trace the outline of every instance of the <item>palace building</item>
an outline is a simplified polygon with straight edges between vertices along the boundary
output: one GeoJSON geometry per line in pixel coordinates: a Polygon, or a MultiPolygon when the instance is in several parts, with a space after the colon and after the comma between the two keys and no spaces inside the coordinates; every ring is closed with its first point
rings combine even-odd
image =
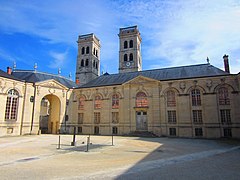
{"type": "Polygon", "coordinates": [[[94,34],[80,35],[78,39],[78,53],[76,67],[76,81],[74,82],[62,76],[39,72],[35,69],[31,71],[8,68],[8,72],[0,71],[0,95],[1,99],[0,106],[0,136],[48,133],[73,133],[74,128],[78,134],[121,135],[136,135],[149,134],[159,136],[186,137],[195,138],[218,138],[225,137],[240,138],[240,74],[230,74],[228,55],[223,56],[225,71],[213,66],[210,63],[167,68],[147,70],[142,71],[141,42],[141,36],[137,26],[119,29],[119,72],[115,74],[100,74],[100,41],[94,34]]]}

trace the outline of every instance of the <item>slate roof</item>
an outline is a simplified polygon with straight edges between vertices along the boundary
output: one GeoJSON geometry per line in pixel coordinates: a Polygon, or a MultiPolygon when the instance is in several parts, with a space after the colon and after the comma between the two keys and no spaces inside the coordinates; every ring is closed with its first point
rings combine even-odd
{"type": "Polygon", "coordinates": [[[37,72],[28,70],[16,70],[12,72],[12,74],[13,76],[22,80],[26,80],[24,81],[34,83],[43,81],[53,79],[57,81],[63,85],[69,88],[73,88],[77,86],[74,82],[69,79],[66,78],[58,75],[50,74],[41,72],[37,72]]]}
{"type": "Polygon", "coordinates": [[[165,81],[166,80],[172,80],[187,79],[191,78],[208,77],[227,75],[229,75],[230,74],[226,72],[209,64],[201,64],[197,65],[183,66],[178,67],[166,68],[160,69],[148,70],[136,72],[122,73],[109,75],[105,74],[77,88],[82,88],[97,87],[115,85],[119,85],[129,81],[129,80],[133,79],[139,75],[157,80],[165,81]]]}
{"type": "Polygon", "coordinates": [[[10,75],[4,71],[0,70],[0,77],[2,77],[15,80],[19,81],[23,81],[21,79],[17,78],[12,75],[10,75]]]}

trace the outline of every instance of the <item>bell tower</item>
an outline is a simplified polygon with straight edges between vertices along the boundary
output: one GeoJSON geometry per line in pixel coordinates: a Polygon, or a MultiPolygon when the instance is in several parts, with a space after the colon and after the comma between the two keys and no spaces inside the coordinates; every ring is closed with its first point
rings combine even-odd
{"type": "Polygon", "coordinates": [[[81,35],[78,38],[78,42],[77,40],[78,46],[78,51],[76,69],[76,83],[80,85],[81,85],[85,84],[94,79],[100,75],[100,42],[98,38],[92,33],[91,34],[81,35]]]}
{"type": "Polygon", "coordinates": [[[119,73],[131,72],[140,71],[142,70],[142,66],[141,47],[141,38],[140,33],[137,27],[138,26],[130,26],[132,27],[120,28],[120,30],[118,35],[119,37],[119,48],[120,46],[119,55],[119,73]]]}

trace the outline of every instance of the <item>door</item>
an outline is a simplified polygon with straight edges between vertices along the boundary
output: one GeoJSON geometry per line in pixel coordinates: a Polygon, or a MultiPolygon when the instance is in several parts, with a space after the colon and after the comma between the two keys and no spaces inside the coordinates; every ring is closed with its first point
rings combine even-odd
{"type": "Polygon", "coordinates": [[[139,131],[146,131],[148,130],[147,117],[147,112],[142,111],[138,111],[137,113],[136,111],[136,130],[139,131]]]}

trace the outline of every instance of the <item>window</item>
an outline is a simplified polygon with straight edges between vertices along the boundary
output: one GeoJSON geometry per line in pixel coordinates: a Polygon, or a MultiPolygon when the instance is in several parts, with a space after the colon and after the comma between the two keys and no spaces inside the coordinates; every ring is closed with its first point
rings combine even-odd
{"type": "Polygon", "coordinates": [[[98,50],[96,50],[96,57],[98,57],[98,50]]]}
{"type": "Polygon", "coordinates": [[[201,106],[201,97],[200,90],[199,89],[195,89],[191,91],[192,99],[192,106],[201,106]]]}
{"type": "Polygon", "coordinates": [[[82,127],[78,127],[78,134],[81,134],[82,132],[82,127]]]}
{"type": "Polygon", "coordinates": [[[220,112],[221,122],[225,124],[225,123],[228,124],[226,123],[231,123],[231,116],[230,109],[224,109],[220,110],[220,112]]]}
{"type": "Polygon", "coordinates": [[[232,137],[232,133],[231,128],[225,128],[223,129],[224,133],[224,137],[232,137]]]}
{"type": "Polygon", "coordinates": [[[133,40],[130,40],[129,45],[130,48],[133,48],[133,40]]]}
{"type": "Polygon", "coordinates": [[[83,124],[83,122],[84,114],[82,113],[78,113],[78,124],[83,124]]]}
{"type": "Polygon", "coordinates": [[[98,62],[96,62],[96,67],[94,68],[98,69],[98,62]]]}
{"type": "Polygon", "coordinates": [[[7,101],[6,103],[5,116],[5,120],[17,120],[17,110],[18,106],[19,94],[16,90],[12,89],[8,91],[7,101]]]}
{"type": "Polygon", "coordinates": [[[85,47],[82,47],[82,54],[85,54],[85,47]]]}
{"type": "Polygon", "coordinates": [[[229,90],[225,87],[221,87],[221,89],[220,87],[218,91],[219,99],[219,104],[222,105],[230,105],[230,101],[228,91],[229,90]]]}
{"type": "Polygon", "coordinates": [[[117,112],[112,112],[112,123],[119,123],[119,113],[117,112]]]}
{"type": "Polygon", "coordinates": [[[86,63],[85,66],[88,66],[89,65],[89,61],[90,60],[86,59],[86,63]]]}
{"type": "Polygon", "coordinates": [[[169,135],[172,136],[176,136],[176,128],[169,128],[169,135]]]}
{"type": "Polygon", "coordinates": [[[94,134],[99,134],[99,128],[100,127],[96,126],[94,128],[94,134]]]}
{"type": "Polygon", "coordinates": [[[86,50],[86,54],[89,54],[89,46],[87,46],[86,50]]]}
{"type": "Polygon", "coordinates": [[[124,49],[128,48],[128,42],[126,41],[124,41],[124,49]]]}
{"type": "Polygon", "coordinates": [[[94,49],[93,54],[95,55],[96,54],[96,50],[94,46],[94,49]]]}
{"type": "Polygon", "coordinates": [[[136,96],[136,107],[148,107],[148,103],[146,94],[143,92],[138,92],[136,96]]]}
{"type": "Polygon", "coordinates": [[[124,54],[124,61],[127,61],[128,59],[127,54],[124,54]]]}
{"type": "Polygon", "coordinates": [[[83,110],[84,108],[85,99],[82,95],[79,99],[78,104],[78,110],[83,110]]]}
{"type": "Polygon", "coordinates": [[[175,107],[176,105],[175,92],[173,90],[169,90],[167,93],[167,107],[175,107]]]}
{"type": "Polygon", "coordinates": [[[95,96],[95,103],[94,101],[95,105],[95,109],[100,109],[101,107],[102,100],[101,99],[100,95],[96,95],[98,96],[95,96]]]}
{"type": "Polygon", "coordinates": [[[118,128],[116,127],[112,127],[112,134],[118,134],[118,128]]]}
{"type": "Polygon", "coordinates": [[[195,136],[199,136],[197,137],[202,136],[203,136],[203,133],[202,128],[195,128],[195,136]]]}
{"type": "Polygon", "coordinates": [[[174,110],[172,111],[167,111],[168,115],[168,123],[176,123],[176,111],[174,110]]]}
{"type": "Polygon", "coordinates": [[[193,123],[202,123],[202,110],[193,110],[193,123]]]}
{"type": "Polygon", "coordinates": [[[112,97],[112,108],[114,109],[118,109],[119,107],[119,95],[118,94],[114,94],[112,97]]]}
{"type": "Polygon", "coordinates": [[[134,54],[130,53],[129,58],[130,61],[133,61],[133,55],[134,54]]]}
{"type": "Polygon", "coordinates": [[[95,59],[93,62],[93,68],[95,68],[96,64],[95,59]]]}
{"type": "Polygon", "coordinates": [[[84,60],[82,58],[81,63],[81,67],[84,67],[84,60]]]}
{"type": "Polygon", "coordinates": [[[100,112],[94,112],[94,122],[95,124],[99,124],[100,122],[100,112]]]}

